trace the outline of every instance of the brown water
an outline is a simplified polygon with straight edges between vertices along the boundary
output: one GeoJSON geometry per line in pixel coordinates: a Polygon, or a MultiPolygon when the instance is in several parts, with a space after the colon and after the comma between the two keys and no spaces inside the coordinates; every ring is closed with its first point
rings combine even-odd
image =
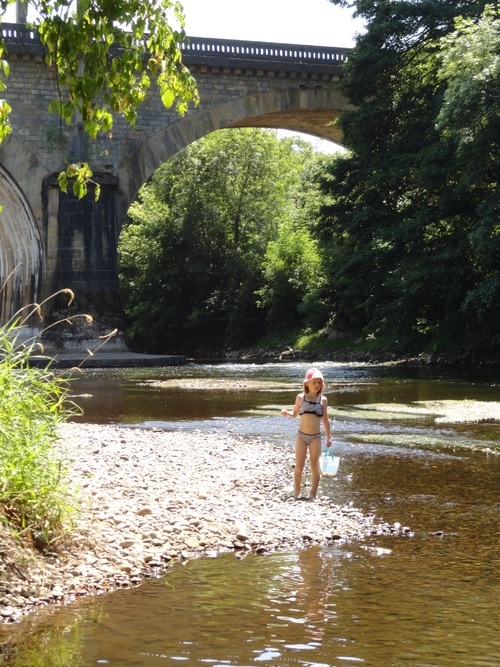
{"type": "MultiPolygon", "coordinates": [[[[500,487],[499,424],[487,423],[437,426],[429,414],[416,419],[373,418],[373,404],[416,405],[414,401],[499,401],[500,393],[494,377],[419,371],[336,366],[322,365],[329,388],[329,400],[335,416],[334,447],[342,462],[337,479],[323,479],[321,489],[342,504],[349,502],[391,523],[396,521],[410,528],[409,536],[377,537],[358,543],[240,559],[231,553],[175,566],[163,579],[145,581],[141,586],[77,604],[61,610],[51,609],[18,630],[23,637],[17,657],[2,663],[13,667],[84,667],[103,664],[124,667],[158,667],[166,665],[301,665],[311,667],[362,665],[370,667],[491,667],[500,665],[500,487]]],[[[210,366],[126,372],[95,372],[78,381],[74,392],[94,395],[85,399],[88,421],[128,423],[137,427],[234,430],[251,438],[255,433],[291,446],[294,425],[276,416],[277,405],[291,404],[305,366],[299,364],[257,366],[210,366]],[[207,376],[231,380],[241,377],[266,380],[263,390],[203,390],[196,381],[207,376]],[[181,387],[150,385],[160,376],[167,381],[179,373],[184,377],[181,387]]]]}

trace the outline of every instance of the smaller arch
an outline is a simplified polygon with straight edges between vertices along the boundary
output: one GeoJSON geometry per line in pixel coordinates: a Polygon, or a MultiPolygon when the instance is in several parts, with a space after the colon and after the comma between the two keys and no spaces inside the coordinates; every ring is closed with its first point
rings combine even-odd
{"type": "Polygon", "coordinates": [[[47,171],[37,158],[13,133],[0,143],[0,165],[9,176],[12,182],[16,183],[37,226],[40,235],[43,235],[43,217],[42,186],[44,179],[47,175],[47,171]]]}
{"type": "Polygon", "coordinates": [[[0,165],[0,203],[2,207],[0,214],[0,324],[5,324],[24,306],[38,301],[41,283],[42,265],[42,240],[34,217],[27,201],[18,185],[8,172],[0,165]]]}

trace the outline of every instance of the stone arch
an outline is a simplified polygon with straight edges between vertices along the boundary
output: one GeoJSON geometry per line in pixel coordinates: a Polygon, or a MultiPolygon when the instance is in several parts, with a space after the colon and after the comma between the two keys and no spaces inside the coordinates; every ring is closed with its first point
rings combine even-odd
{"type": "Polygon", "coordinates": [[[123,213],[127,210],[143,183],[147,182],[157,168],[182,149],[206,135],[223,128],[252,127],[280,128],[303,132],[341,144],[342,140],[339,128],[331,124],[342,112],[350,108],[345,99],[336,88],[301,88],[297,86],[284,90],[274,90],[240,97],[195,111],[171,124],[143,143],[121,163],[116,173],[119,179],[122,201],[123,213]]]}
{"type": "Polygon", "coordinates": [[[41,285],[42,265],[42,241],[35,218],[25,197],[16,182],[4,168],[0,165],[0,203],[2,207],[0,214],[0,323],[5,324],[19,309],[28,304],[37,302],[41,285]]]}

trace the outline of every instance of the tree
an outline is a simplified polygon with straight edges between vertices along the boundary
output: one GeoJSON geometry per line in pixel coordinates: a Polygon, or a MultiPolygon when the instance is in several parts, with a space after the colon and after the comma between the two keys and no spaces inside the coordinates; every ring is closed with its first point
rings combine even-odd
{"type": "MultiPolygon", "coordinates": [[[[277,139],[274,131],[246,130],[221,130],[186,148],[158,170],[150,183],[141,188],[139,199],[130,209],[130,218],[121,235],[120,246],[121,283],[131,345],[136,349],[159,352],[172,351],[202,354],[251,344],[266,332],[268,309],[259,307],[257,295],[267,285],[267,295],[276,294],[277,287],[267,284],[274,281],[271,255],[264,261],[268,247],[280,236],[280,227],[301,226],[301,210],[311,211],[301,203],[303,165],[311,159],[311,150],[302,143],[277,139]]],[[[308,292],[307,282],[300,291],[295,288],[292,295],[280,291],[281,297],[288,297],[287,308],[294,313],[308,292]]],[[[302,258],[301,276],[307,273],[308,255],[302,258]]],[[[281,321],[282,329],[288,322],[281,321]]]]}
{"type": "Polygon", "coordinates": [[[259,302],[266,312],[266,323],[272,333],[286,334],[289,341],[297,332],[306,329],[315,331],[323,327],[328,314],[322,294],[329,291],[325,275],[325,263],[314,235],[314,231],[320,208],[324,200],[320,195],[319,184],[327,166],[335,157],[306,152],[302,161],[300,179],[290,196],[294,204],[290,215],[281,222],[276,238],[269,242],[262,260],[263,284],[258,292],[259,302]]]}
{"type": "MultiPolygon", "coordinates": [[[[123,115],[130,124],[134,125],[138,110],[153,82],[158,89],[162,101],[168,108],[175,103],[178,113],[186,113],[189,103],[198,103],[198,96],[194,79],[182,62],[179,45],[185,38],[183,13],[181,4],[172,0],[156,0],[152,3],[135,0],[26,0],[26,4],[33,8],[36,15],[34,23],[47,50],[46,61],[58,70],[59,96],[50,102],[50,110],[58,113],[69,124],[77,112],[85,130],[91,137],[111,129],[114,115],[123,115]]],[[[85,194],[85,181],[90,177],[88,168],[72,165],[65,175],[77,178],[77,194],[85,194]]],[[[0,102],[0,142],[10,131],[8,116],[11,108],[6,100],[0,102]]],[[[16,0],[0,0],[0,14],[4,15],[6,8],[16,0]]],[[[0,60],[0,74],[8,75],[8,62],[0,60]]],[[[0,59],[5,54],[5,45],[0,37],[0,59]]],[[[5,89],[5,79],[0,81],[0,91],[5,89]]],[[[62,175],[61,183],[64,187],[66,178],[62,175]]]]}
{"type": "Polygon", "coordinates": [[[438,123],[446,87],[440,71],[445,38],[454,31],[456,18],[461,14],[476,19],[484,8],[485,2],[454,2],[362,0],[347,2],[334,0],[335,4],[349,4],[366,22],[366,33],[360,36],[347,64],[344,91],[356,107],[341,118],[344,141],[352,153],[333,164],[322,188],[331,195],[331,201],[323,210],[322,222],[316,228],[325,252],[329,254],[330,308],[337,326],[355,336],[362,334],[386,337],[393,349],[446,349],[457,344],[472,345],[479,322],[468,322],[464,305],[476,282],[472,248],[474,243],[472,231],[478,222],[477,209],[468,183],[457,163],[457,134],[443,132],[438,123]]]}
{"type": "Polygon", "coordinates": [[[468,321],[483,331],[482,341],[486,337],[500,345],[500,338],[497,332],[497,315],[500,302],[500,198],[498,190],[500,170],[500,10],[488,4],[478,20],[460,17],[455,21],[455,31],[442,40],[443,58],[439,76],[445,86],[442,105],[438,117],[438,129],[456,145],[454,164],[463,189],[474,206],[474,220],[468,235],[470,263],[473,268],[473,279],[462,304],[462,309],[468,321]]]}
{"type": "MultiPolygon", "coordinates": [[[[291,221],[286,221],[280,226],[277,240],[269,242],[263,259],[264,285],[259,291],[260,301],[267,312],[266,320],[272,331],[279,332],[293,332],[300,331],[304,324],[304,312],[314,316],[318,304],[315,297],[323,286],[322,264],[316,243],[305,226],[297,226],[291,221]]],[[[308,318],[308,324],[312,326],[316,323],[308,318]]]]}
{"type": "Polygon", "coordinates": [[[442,131],[456,134],[459,140],[459,150],[465,150],[466,145],[474,144],[476,149],[484,157],[491,153],[491,142],[498,138],[498,129],[500,105],[499,93],[500,85],[500,10],[488,4],[478,20],[468,17],[458,17],[455,22],[455,30],[442,40],[442,61],[439,76],[446,86],[444,93],[442,106],[438,116],[438,125],[442,131]]]}

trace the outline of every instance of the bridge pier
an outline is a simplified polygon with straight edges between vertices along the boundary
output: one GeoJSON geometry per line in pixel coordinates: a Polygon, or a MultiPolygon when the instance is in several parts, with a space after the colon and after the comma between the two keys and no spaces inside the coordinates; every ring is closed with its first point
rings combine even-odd
{"type": "Polygon", "coordinates": [[[43,333],[42,340],[51,351],[69,351],[86,347],[95,347],[99,342],[99,336],[106,335],[115,328],[121,332],[106,345],[114,350],[126,349],[123,339],[123,321],[118,282],[118,261],[117,256],[118,226],[116,215],[118,208],[118,178],[108,174],[94,176],[93,180],[100,185],[101,193],[96,202],[90,185],[88,195],[79,200],[71,192],[65,193],[60,190],[56,175],[46,178],[43,187],[46,237],[45,298],[67,288],[74,292],[75,300],[68,307],[68,297],[65,293],[49,301],[44,320],[45,327],[61,319],[77,316],[70,323],[59,324],[43,333]],[[90,314],[93,319],[92,324],[88,324],[81,314],[90,314]]]}

